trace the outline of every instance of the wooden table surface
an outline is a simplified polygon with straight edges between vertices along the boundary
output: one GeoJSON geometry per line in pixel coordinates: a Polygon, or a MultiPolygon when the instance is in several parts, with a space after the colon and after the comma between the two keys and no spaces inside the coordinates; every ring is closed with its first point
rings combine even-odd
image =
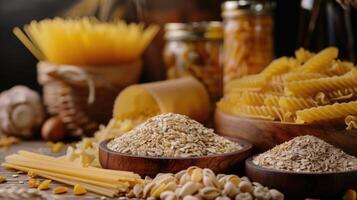
{"type": "MultiPolygon", "coordinates": [[[[56,154],[52,154],[47,150],[49,149],[45,146],[45,142],[35,141],[24,141],[12,146],[6,150],[2,149],[0,151],[0,163],[3,163],[5,156],[16,152],[19,150],[24,150],[35,151],[50,155],[55,155],[59,156],[64,153],[66,148],[63,148],[62,152],[56,154]]],[[[11,185],[15,185],[20,188],[21,187],[28,188],[27,183],[28,178],[26,174],[18,174],[17,171],[6,169],[4,167],[0,167],[0,176],[4,176],[8,179],[6,183],[0,184],[0,188],[2,188],[11,185]],[[14,173],[20,175],[16,178],[13,177],[14,173]]],[[[89,192],[85,195],[81,196],[76,196],[72,194],[73,187],[68,185],[61,184],[57,182],[52,182],[50,185],[50,189],[44,192],[52,195],[52,189],[58,186],[65,186],[69,188],[69,190],[67,193],[59,195],[53,195],[55,199],[65,200],[76,199],[85,200],[100,199],[104,199],[104,197],[89,192]]],[[[42,181],[44,179],[38,178],[42,181]]]]}

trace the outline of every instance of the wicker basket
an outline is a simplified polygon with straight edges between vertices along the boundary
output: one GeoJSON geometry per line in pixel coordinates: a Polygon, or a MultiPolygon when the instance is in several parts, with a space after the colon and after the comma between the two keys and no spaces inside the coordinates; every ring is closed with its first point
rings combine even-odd
{"type": "Polygon", "coordinates": [[[76,137],[85,135],[90,137],[98,128],[99,124],[106,123],[111,118],[113,105],[116,97],[121,90],[127,86],[136,83],[139,78],[141,70],[141,60],[130,64],[118,66],[94,66],[96,67],[84,66],[58,65],[45,62],[39,62],[37,66],[38,70],[38,81],[43,87],[43,93],[44,103],[49,114],[59,116],[65,124],[66,132],[72,136],[76,137]]]}

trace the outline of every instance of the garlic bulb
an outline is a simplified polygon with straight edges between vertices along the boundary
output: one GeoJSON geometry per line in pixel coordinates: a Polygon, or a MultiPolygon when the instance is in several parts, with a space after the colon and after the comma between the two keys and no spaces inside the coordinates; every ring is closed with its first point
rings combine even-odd
{"type": "Polygon", "coordinates": [[[45,116],[44,111],[39,94],[32,90],[24,86],[16,86],[1,93],[0,94],[0,133],[24,138],[29,138],[33,135],[33,131],[40,126],[43,121],[45,116]]]}

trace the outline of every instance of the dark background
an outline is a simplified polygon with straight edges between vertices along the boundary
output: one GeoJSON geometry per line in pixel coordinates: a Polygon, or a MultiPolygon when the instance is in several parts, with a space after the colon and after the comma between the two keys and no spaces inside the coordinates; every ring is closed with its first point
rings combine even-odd
{"type": "MultiPolygon", "coordinates": [[[[37,84],[36,77],[36,60],[29,52],[15,37],[12,33],[12,28],[16,26],[21,27],[34,19],[38,20],[56,16],[63,16],[70,9],[74,7],[75,0],[0,0],[0,91],[7,89],[15,85],[20,84],[26,85],[32,88],[40,91],[41,87],[37,84]]],[[[295,49],[301,45],[298,39],[299,25],[299,14],[301,14],[300,1],[296,0],[277,0],[275,14],[275,53],[276,57],[283,55],[292,55],[295,49]]],[[[180,6],[184,6],[189,7],[194,10],[209,10],[213,16],[219,16],[220,12],[219,1],[199,0],[177,0],[182,2],[180,6]]],[[[143,80],[147,81],[151,81],[163,78],[159,69],[151,67],[146,68],[143,80]]],[[[135,21],[138,15],[135,8],[128,6],[129,12],[124,16],[131,21],[135,21]]],[[[352,27],[357,27],[356,13],[354,10],[351,15],[352,23],[352,27]]],[[[87,14],[96,14],[91,6],[86,10],[87,14]]],[[[173,2],[163,0],[160,2],[173,2]]],[[[186,15],[193,13],[187,11],[186,15]]],[[[354,47],[356,47],[356,41],[354,41],[354,47]]],[[[356,29],[353,34],[356,35],[356,29]]],[[[316,48],[319,49],[318,45],[316,48]]]]}

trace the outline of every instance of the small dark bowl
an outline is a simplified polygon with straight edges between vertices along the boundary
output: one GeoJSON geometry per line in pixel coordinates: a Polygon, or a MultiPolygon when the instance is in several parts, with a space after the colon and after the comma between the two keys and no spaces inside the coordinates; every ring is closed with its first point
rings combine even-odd
{"type": "Polygon", "coordinates": [[[344,193],[348,189],[357,189],[357,171],[337,172],[310,173],[308,172],[291,172],[265,168],[255,165],[252,161],[253,157],[250,158],[245,161],[245,171],[247,176],[253,181],[258,182],[270,188],[276,189],[284,193],[286,199],[303,199],[307,198],[326,199],[341,199],[344,193]]]}
{"type": "Polygon", "coordinates": [[[131,171],[144,176],[154,176],[158,173],[174,173],[192,166],[197,166],[203,168],[209,168],[218,173],[225,173],[235,171],[240,166],[244,166],[244,160],[250,156],[252,147],[250,143],[240,139],[230,138],[226,138],[232,141],[239,143],[243,148],[234,152],[223,154],[198,157],[179,158],[167,157],[148,157],[150,156],[143,157],[119,153],[111,150],[106,146],[110,140],[106,140],[100,143],[99,148],[99,159],[102,167],[108,169],[131,171]]]}

